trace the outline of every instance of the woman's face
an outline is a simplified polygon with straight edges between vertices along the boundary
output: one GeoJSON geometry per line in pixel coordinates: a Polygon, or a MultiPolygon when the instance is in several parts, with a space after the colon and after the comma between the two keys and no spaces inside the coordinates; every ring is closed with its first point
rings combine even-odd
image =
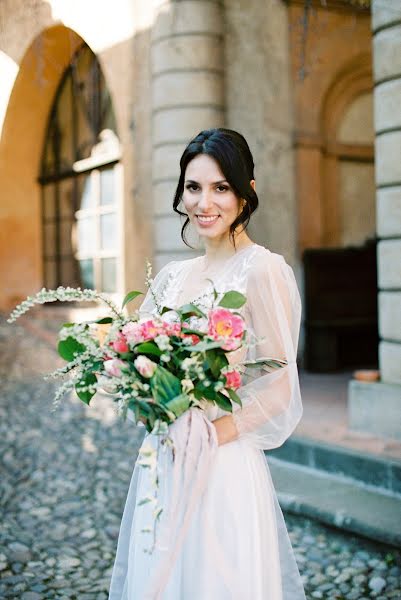
{"type": "Polygon", "coordinates": [[[230,185],[225,178],[217,162],[211,157],[205,154],[199,154],[187,165],[184,182],[183,203],[191,223],[199,235],[208,238],[226,237],[229,232],[229,228],[240,212],[240,202],[230,185]]]}

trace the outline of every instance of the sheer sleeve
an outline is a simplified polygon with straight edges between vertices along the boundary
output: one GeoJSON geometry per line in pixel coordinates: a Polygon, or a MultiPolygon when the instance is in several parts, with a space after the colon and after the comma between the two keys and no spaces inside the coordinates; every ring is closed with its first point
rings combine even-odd
{"type": "Polygon", "coordinates": [[[244,315],[249,327],[258,338],[264,338],[257,345],[248,349],[248,360],[267,358],[283,358],[289,363],[285,366],[270,372],[265,368],[247,370],[252,379],[237,390],[244,406],[234,409],[233,416],[239,438],[246,439],[252,446],[262,449],[270,449],[280,446],[291,434],[301,418],[303,411],[296,360],[301,316],[301,299],[293,271],[281,255],[269,252],[255,259],[248,277],[247,292],[247,302],[244,308],[244,315]]]}

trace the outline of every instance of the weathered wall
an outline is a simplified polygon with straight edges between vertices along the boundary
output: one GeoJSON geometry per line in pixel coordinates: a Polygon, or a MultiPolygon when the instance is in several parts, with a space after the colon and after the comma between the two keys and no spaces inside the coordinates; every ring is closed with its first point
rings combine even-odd
{"type": "Polygon", "coordinates": [[[0,32],[0,48],[3,64],[7,63],[10,68],[2,70],[2,88],[6,90],[0,98],[4,119],[0,127],[0,171],[1,191],[0,226],[3,233],[0,243],[0,277],[7,282],[0,293],[0,306],[7,309],[24,296],[37,290],[42,284],[40,234],[40,210],[39,187],[37,180],[48,115],[59,80],[73,52],[82,41],[86,42],[96,54],[101,64],[112,99],[123,153],[124,180],[123,217],[126,228],[125,251],[121,257],[124,287],[132,288],[143,285],[145,255],[152,259],[151,139],[150,118],[149,28],[153,19],[153,5],[145,0],[119,0],[112,3],[78,2],[42,2],[38,1],[27,8],[24,2],[7,1],[2,4],[2,28],[0,32]]]}

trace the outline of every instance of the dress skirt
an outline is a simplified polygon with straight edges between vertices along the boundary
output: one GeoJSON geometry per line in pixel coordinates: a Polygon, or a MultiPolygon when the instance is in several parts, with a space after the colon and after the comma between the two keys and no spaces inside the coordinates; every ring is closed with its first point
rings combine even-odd
{"type": "MultiPolygon", "coordinates": [[[[262,450],[251,447],[248,442],[240,439],[218,446],[214,428],[201,410],[192,408],[190,417],[181,418],[171,427],[176,450],[174,459],[171,451],[165,448],[159,451],[157,466],[159,477],[158,502],[163,511],[156,527],[157,548],[151,553],[145,551],[152,546],[154,532],[140,531],[153,523],[152,513],[154,507],[150,502],[138,503],[152,492],[151,471],[136,462],[133,473],[122,518],[109,595],[109,600],[305,600],[304,589],[281,509],[279,505],[266,458],[262,450]]],[[[158,436],[146,433],[141,447],[160,447],[158,436]]]]}

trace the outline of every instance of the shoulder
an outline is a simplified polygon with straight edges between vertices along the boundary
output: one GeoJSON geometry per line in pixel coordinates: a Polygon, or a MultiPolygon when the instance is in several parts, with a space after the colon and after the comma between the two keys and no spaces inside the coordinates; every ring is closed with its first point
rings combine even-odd
{"type": "Polygon", "coordinates": [[[257,245],[250,264],[249,277],[250,281],[259,281],[273,276],[280,277],[278,278],[285,276],[289,270],[292,270],[291,266],[287,263],[283,255],[272,251],[265,247],[260,245],[257,245]]]}

